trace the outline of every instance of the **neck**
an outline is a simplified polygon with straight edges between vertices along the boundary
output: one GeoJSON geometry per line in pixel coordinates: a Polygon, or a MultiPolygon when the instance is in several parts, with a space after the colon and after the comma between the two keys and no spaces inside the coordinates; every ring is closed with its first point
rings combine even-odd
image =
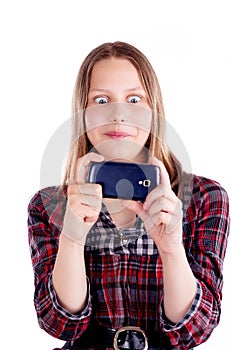
{"type": "MultiPolygon", "coordinates": [[[[134,213],[126,208],[123,204],[123,200],[119,199],[113,199],[105,198],[103,201],[107,208],[115,225],[120,229],[125,228],[134,227],[136,217],[135,213],[134,213]]],[[[128,202],[125,199],[124,202],[128,202]]]]}
{"type": "Polygon", "coordinates": [[[105,160],[110,160],[116,162],[133,163],[147,163],[148,159],[148,150],[144,150],[144,148],[138,155],[131,159],[129,158],[120,157],[108,159],[105,160]]]}

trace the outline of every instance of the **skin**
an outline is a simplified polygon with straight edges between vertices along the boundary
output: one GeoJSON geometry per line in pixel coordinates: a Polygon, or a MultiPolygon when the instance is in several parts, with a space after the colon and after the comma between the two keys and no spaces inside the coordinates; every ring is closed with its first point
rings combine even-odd
{"type": "Polygon", "coordinates": [[[196,292],[196,280],[189,266],[182,243],[182,206],[180,201],[174,193],[171,188],[168,174],[162,162],[152,156],[147,160],[144,147],[150,131],[151,119],[147,97],[135,68],[128,60],[112,58],[99,61],[94,67],[91,78],[86,117],[87,134],[91,144],[102,154],[90,153],[77,160],[77,176],[76,183],[68,186],[68,200],[63,229],[60,240],[58,253],[53,273],[53,284],[60,303],[68,310],[73,313],[78,313],[86,306],[87,289],[84,256],[84,247],[85,237],[98,218],[101,209],[102,191],[100,185],[86,183],[85,179],[88,167],[91,161],[101,161],[105,159],[139,162],[147,162],[159,166],[161,174],[161,184],[148,195],[144,204],[135,201],[113,200],[104,199],[113,220],[118,228],[127,227],[134,225],[136,215],[140,216],[144,223],[148,233],[157,245],[163,264],[164,296],[164,308],[166,316],[171,322],[176,323],[184,317],[191,305],[196,292]],[[129,111],[132,107],[131,104],[135,104],[140,109],[146,111],[142,127],[140,119],[133,119],[129,111]],[[117,106],[113,113],[103,113],[103,102],[107,106],[117,106]],[[122,105],[127,107],[122,113],[122,105]]]}
{"type": "Polygon", "coordinates": [[[111,58],[99,62],[94,66],[91,78],[86,115],[86,123],[87,135],[92,145],[107,159],[111,159],[115,160],[121,158],[121,161],[128,161],[141,162],[146,161],[145,151],[144,146],[148,138],[151,126],[151,113],[147,98],[146,93],[139,79],[137,71],[134,67],[128,60],[111,58]]]}

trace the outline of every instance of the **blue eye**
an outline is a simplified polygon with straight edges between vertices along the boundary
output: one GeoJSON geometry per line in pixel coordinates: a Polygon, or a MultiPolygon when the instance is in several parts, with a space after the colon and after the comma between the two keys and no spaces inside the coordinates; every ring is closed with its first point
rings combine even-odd
{"type": "Polygon", "coordinates": [[[100,104],[104,104],[108,102],[108,99],[105,97],[97,97],[95,100],[96,103],[100,104]]]}
{"type": "Polygon", "coordinates": [[[131,96],[128,98],[128,102],[131,103],[137,103],[142,99],[140,97],[135,95],[136,96],[131,96]]]}

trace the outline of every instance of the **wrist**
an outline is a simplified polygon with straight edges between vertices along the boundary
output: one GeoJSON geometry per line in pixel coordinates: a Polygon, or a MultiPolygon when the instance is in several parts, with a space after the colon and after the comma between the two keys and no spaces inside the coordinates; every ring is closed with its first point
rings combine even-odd
{"type": "Polygon", "coordinates": [[[78,250],[83,251],[84,249],[84,244],[73,239],[63,232],[61,232],[59,240],[60,244],[64,245],[68,247],[75,248],[78,250]]]}
{"type": "Polygon", "coordinates": [[[182,257],[186,257],[186,255],[184,247],[182,243],[178,244],[175,244],[172,248],[172,249],[163,250],[157,249],[159,250],[159,254],[163,262],[164,261],[174,261],[178,259],[180,260],[182,257]]]}

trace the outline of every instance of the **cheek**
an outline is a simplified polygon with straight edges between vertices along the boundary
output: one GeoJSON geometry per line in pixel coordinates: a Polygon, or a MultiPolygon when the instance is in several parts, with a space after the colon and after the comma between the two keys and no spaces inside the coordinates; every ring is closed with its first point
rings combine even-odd
{"type": "Polygon", "coordinates": [[[93,116],[93,119],[91,116],[87,115],[85,118],[85,123],[86,131],[89,133],[95,133],[95,131],[94,130],[99,127],[102,127],[100,126],[105,124],[104,123],[102,119],[98,118],[95,116],[93,116]]]}
{"type": "Polygon", "coordinates": [[[87,131],[91,131],[95,129],[96,128],[103,126],[109,123],[109,116],[106,111],[102,106],[95,106],[91,107],[88,107],[85,113],[85,123],[86,129],[87,131]]]}
{"type": "Polygon", "coordinates": [[[150,134],[150,129],[148,130],[138,130],[137,138],[137,142],[142,145],[145,145],[147,141],[150,134]]]}
{"type": "Polygon", "coordinates": [[[152,111],[148,108],[132,104],[122,103],[109,103],[109,104],[87,107],[85,114],[85,118],[86,130],[90,131],[95,128],[110,124],[116,122],[122,122],[122,120],[128,125],[144,130],[149,132],[151,128],[152,118],[152,111]]]}
{"type": "Polygon", "coordinates": [[[141,140],[147,140],[151,132],[152,128],[152,115],[149,115],[149,114],[139,122],[138,122],[136,126],[137,128],[138,134],[138,138],[141,140]]]}
{"type": "Polygon", "coordinates": [[[87,132],[86,133],[89,140],[92,145],[95,146],[99,141],[99,136],[97,131],[96,128],[92,130],[87,130],[87,132]]]}
{"type": "Polygon", "coordinates": [[[144,110],[144,114],[142,116],[138,116],[140,117],[134,119],[134,124],[138,131],[138,137],[142,140],[147,139],[150,133],[151,133],[152,125],[152,114],[150,110],[144,110]]]}

